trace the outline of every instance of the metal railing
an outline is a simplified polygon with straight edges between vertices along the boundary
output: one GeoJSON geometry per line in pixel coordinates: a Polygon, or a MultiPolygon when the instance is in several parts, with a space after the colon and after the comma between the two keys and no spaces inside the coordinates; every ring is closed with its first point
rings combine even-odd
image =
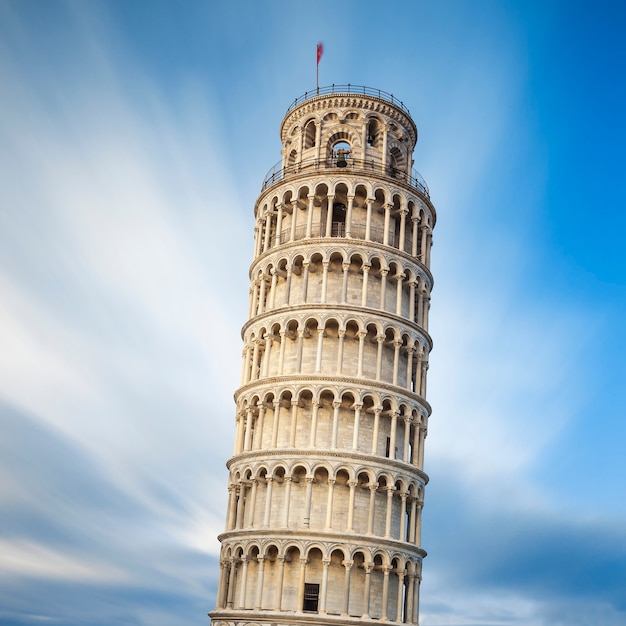
{"type": "Polygon", "coordinates": [[[318,96],[334,94],[348,94],[372,96],[389,102],[393,104],[410,116],[410,112],[403,102],[394,97],[393,94],[377,89],[359,85],[353,85],[349,84],[337,85],[333,84],[329,86],[319,88],[315,90],[305,92],[304,94],[294,100],[294,102],[288,107],[287,112],[288,112],[303,102],[318,96]]]}
{"type": "Polygon", "coordinates": [[[398,168],[388,165],[383,167],[382,163],[372,160],[363,160],[350,158],[338,159],[334,157],[327,159],[311,159],[302,161],[283,168],[281,160],[271,168],[265,177],[262,186],[262,191],[273,184],[282,180],[288,176],[303,173],[308,173],[312,170],[326,170],[335,168],[354,173],[377,173],[400,180],[419,190],[429,198],[429,192],[427,184],[419,172],[414,167],[410,174],[398,168]]]}

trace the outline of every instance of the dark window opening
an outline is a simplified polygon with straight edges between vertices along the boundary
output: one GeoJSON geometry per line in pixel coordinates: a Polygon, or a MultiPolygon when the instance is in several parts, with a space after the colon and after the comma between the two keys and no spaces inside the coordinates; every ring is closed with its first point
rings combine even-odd
{"type": "Polygon", "coordinates": [[[305,583],[304,599],[303,606],[303,611],[308,612],[318,612],[319,595],[319,584],[309,583],[305,583]]]}

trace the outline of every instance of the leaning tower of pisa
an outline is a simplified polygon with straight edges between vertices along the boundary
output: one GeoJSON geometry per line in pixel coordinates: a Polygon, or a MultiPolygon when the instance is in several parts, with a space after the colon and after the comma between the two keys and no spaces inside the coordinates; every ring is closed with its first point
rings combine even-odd
{"type": "Polygon", "coordinates": [[[407,108],[390,94],[370,88],[347,85],[319,89],[294,100],[281,123],[282,159],[267,175],[254,209],[256,221],[248,319],[243,327],[242,384],[236,392],[236,433],[233,457],[227,462],[229,500],[225,530],[221,535],[220,575],[216,609],[209,614],[218,626],[363,623],[373,620],[418,624],[421,565],[425,553],[421,546],[421,513],[427,476],[423,471],[424,445],[430,408],[425,398],[428,357],[432,344],[428,331],[429,300],[433,281],[429,268],[432,229],[436,218],[425,182],[411,165],[418,132],[407,108]]]}

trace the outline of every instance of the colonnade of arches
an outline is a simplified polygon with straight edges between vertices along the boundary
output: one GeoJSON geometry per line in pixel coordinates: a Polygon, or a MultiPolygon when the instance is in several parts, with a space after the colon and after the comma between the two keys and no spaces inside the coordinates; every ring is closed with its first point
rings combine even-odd
{"type": "Polygon", "coordinates": [[[421,518],[424,484],[418,477],[380,466],[354,467],[350,462],[333,464],[329,461],[318,461],[310,468],[305,460],[291,460],[237,463],[231,467],[229,486],[229,500],[226,530],[263,529],[314,529],[319,532],[355,533],[386,538],[418,545],[421,540],[421,518]]]}
{"type": "Polygon", "coordinates": [[[290,315],[279,321],[260,322],[249,327],[244,333],[244,340],[241,386],[268,378],[306,374],[312,376],[338,376],[359,378],[400,387],[425,398],[428,363],[428,338],[411,328],[403,328],[390,322],[386,324],[379,319],[366,320],[352,316],[343,318],[335,312],[311,314],[304,312],[299,315],[290,315]]]}
{"type": "Polygon", "coordinates": [[[234,454],[251,451],[293,448],[298,449],[342,450],[402,461],[421,470],[423,466],[425,438],[427,434],[427,416],[425,408],[412,401],[379,396],[370,392],[363,393],[355,389],[340,389],[324,386],[315,389],[307,385],[297,388],[271,389],[262,393],[252,392],[238,397],[234,454]]]}
{"type": "Polygon", "coordinates": [[[307,238],[330,237],[354,238],[393,247],[420,260],[427,268],[430,263],[430,253],[434,220],[432,210],[419,196],[400,189],[390,189],[382,184],[355,184],[347,178],[329,185],[325,182],[308,182],[298,186],[282,185],[280,195],[275,192],[260,198],[255,211],[257,222],[255,229],[255,258],[277,246],[307,238]]]}
{"type": "Polygon", "coordinates": [[[294,251],[288,254],[267,258],[252,270],[248,318],[286,307],[303,304],[330,304],[366,307],[403,317],[427,330],[430,301],[430,279],[415,265],[400,259],[389,259],[379,251],[366,251],[355,246],[351,248],[294,251]]]}
{"type": "Polygon", "coordinates": [[[222,609],[314,613],[413,624],[417,624],[419,609],[419,589],[421,578],[421,557],[412,554],[389,552],[383,549],[351,548],[345,545],[325,545],[318,542],[310,543],[291,540],[284,542],[271,540],[264,543],[253,541],[244,543],[224,542],[221,553],[217,608],[222,609]]]}

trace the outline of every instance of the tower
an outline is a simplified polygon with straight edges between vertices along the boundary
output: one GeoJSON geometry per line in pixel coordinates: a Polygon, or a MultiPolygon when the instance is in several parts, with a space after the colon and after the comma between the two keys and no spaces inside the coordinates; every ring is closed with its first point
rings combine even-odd
{"type": "Polygon", "coordinates": [[[375,89],[346,85],[312,91],[293,101],[281,123],[282,159],[267,175],[255,207],[256,224],[248,319],[242,330],[244,347],[241,385],[236,392],[236,432],[234,454],[229,461],[229,500],[225,533],[221,533],[220,575],[216,609],[209,614],[218,626],[362,623],[373,620],[418,624],[421,571],[421,513],[427,476],[423,470],[424,441],[431,408],[425,399],[428,356],[433,344],[427,330],[432,276],[429,269],[431,236],[436,217],[425,182],[411,165],[418,132],[407,108],[391,95],[375,89]]]}

